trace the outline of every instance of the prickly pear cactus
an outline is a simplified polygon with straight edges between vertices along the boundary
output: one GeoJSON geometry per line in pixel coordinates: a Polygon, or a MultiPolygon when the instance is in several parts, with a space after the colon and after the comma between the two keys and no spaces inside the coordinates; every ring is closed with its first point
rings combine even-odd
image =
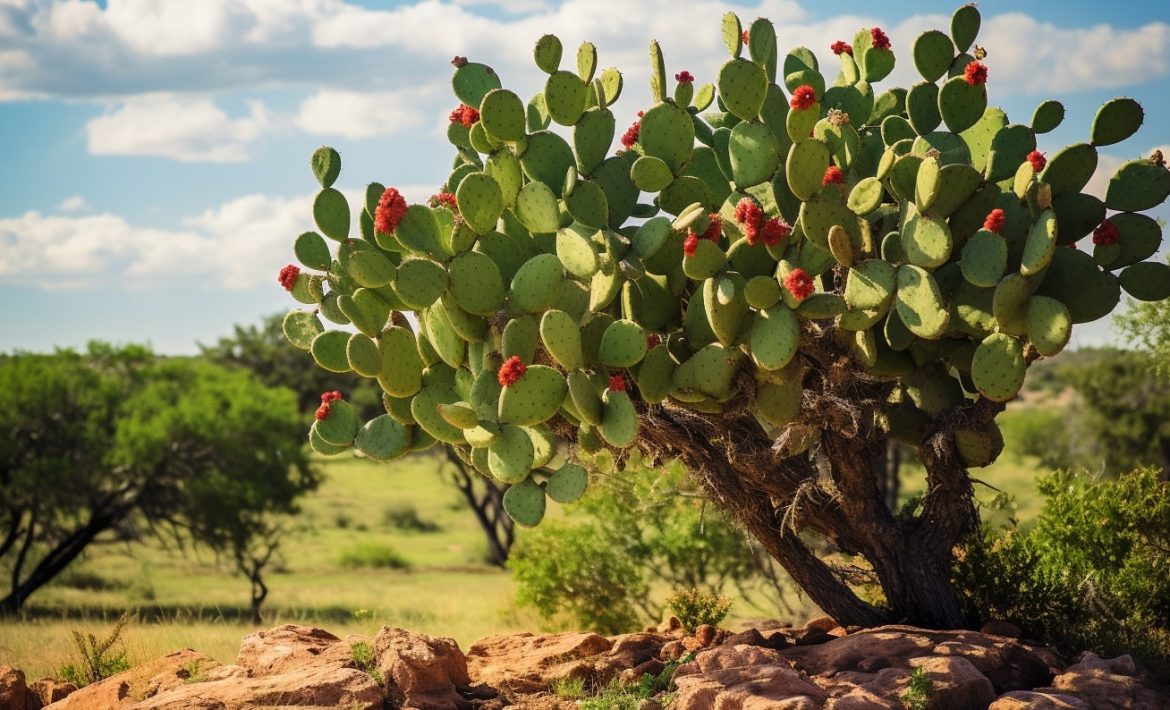
{"type": "MultiPolygon", "coordinates": [[[[1065,113],[1058,102],[1045,101],[1026,124],[987,104],[995,62],[976,46],[979,12],[967,5],[956,13],[949,32],[927,31],[906,51],[923,79],[908,89],[875,87],[895,66],[893,47],[878,27],[832,45],[831,70],[804,46],[780,56],[772,23],[760,18],[746,28],[729,12],[721,32],[730,58],[701,84],[686,70],[669,77],[660,47],[651,43],[650,103],[615,111],[624,81],[616,68],[598,69],[596,48],[584,43],[567,69],[556,36],[540,37],[533,58],[547,77],[544,89],[525,102],[488,66],[457,57],[451,82],[457,102],[447,135],[457,151],[450,177],[427,204],[408,204],[396,189],[372,182],[356,219],[334,184],[341,159],[330,147],[316,151],[311,164],[321,187],[312,212],[319,230],[298,236],[294,252],[306,271],[286,266],[280,281],[308,310],[293,310],[284,321],[286,335],[325,368],[375,378],[383,388],[386,414],[364,423],[331,392],[310,432],[310,445],[324,455],[348,450],[384,461],[440,443],[453,446],[480,472],[510,486],[504,507],[519,524],[537,525],[547,501],[572,502],[585,490],[585,470],[572,461],[577,453],[636,445],[641,419],[656,406],[711,414],[746,406],[788,457],[808,451],[824,426],[809,368],[831,362],[858,382],[883,383],[884,400],[868,401],[881,435],[920,444],[933,418],[972,400],[1008,401],[1017,395],[1030,362],[1062,351],[1073,327],[1112,312],[1123,290],[1139,300],[1170,297],[1170,266],[1149,260],[1161,243],[1160,225],[1145,213],[1170,195],[1170,173],[1159,158],[1128,161],[1112,178],[1104,201],[1083,192],[1098,163],[1097,148],[1124,140],[1141,126],[1144,112],[1131,98],[1110,101],[1097,113],[1087,140],[1045,157],[1036,150],[1036,135],[1056,128],[1065,113]]],[[[969,467],[989,464],[1003,446],[993,424],[954,432],[955,449],[969,467]]]]}

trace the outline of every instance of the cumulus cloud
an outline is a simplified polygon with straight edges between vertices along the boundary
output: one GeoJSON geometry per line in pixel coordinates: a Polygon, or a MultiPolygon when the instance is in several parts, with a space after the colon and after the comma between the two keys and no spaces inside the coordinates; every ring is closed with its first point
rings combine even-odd
{"type": "Polygon", "coordinates": [[[421,88],[378,92],[322,90],[301,102],[295,121],[297,126],[306,133],[317,135],[333,135],[356,139],[390,135],[418,126],[426,120],[427,113],[423,105],[440,94],[438,83],[421,88]]]}
{"type": "Polygon", "coordinates": [[[208,98],[194,98],[171,95],[150,95],[132,99],[106,114],[92,119],[86,124],[87,144],[90,153],[96,155],[123,155],[164,157],[186,162],[239,162],[249,158],[248,147],[273,121],[262,102],[249,102],[249,115],[232,118],[208,98]]]}
{"type": "Polygon", "coordinates": [[[65,199],[59,204],[58,209],[63,212],[78,212],[87,209],[89,206],[85,198],[79,195],[74,195],[65,199]]]}

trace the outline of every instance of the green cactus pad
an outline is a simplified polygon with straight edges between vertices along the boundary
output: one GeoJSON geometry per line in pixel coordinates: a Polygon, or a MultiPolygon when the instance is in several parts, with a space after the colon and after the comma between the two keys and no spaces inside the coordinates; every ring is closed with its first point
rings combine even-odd
{"type": "Polygon", "coordinates": [[[602,422],[603,408],[601,398],[590,379],[584,372],[578,370],[568,373],[568,390],[571,401],[580,415],[583,422],[598,427],[602,422]]]}
{"type": "Polygon", "coordinates": [[[830,150],[825,142],[813,139],[807,139],[793,144],[786,159],[785,168],[788,184],[793,194],[802,201],[808,201],[821,190],[824,174],[830,163],[830,150]]]}
{"type": "Polygon", "coordinates": [[[343,194],[332,188],[324,188],[316,196],[313,206],[313,214],[316,225],[324,235],[337,241],[344,241],[348,236],[350,225],[350,211],[348,203],[343,194]]]}
{"type": "Polygon", "coordinates": [[[743,293],[747,282],[737,274],[726,274],[705,281],[703,285],[703,301],[708,321],[719,342],[726,346],[731,346],[737,341],[740,330],[749,312],[749,307],[743,293]]]}
{"type": "Polygon", "coordinates": [[[316,314],[308,311],[294,310],[287,313],[282,322],[282,331],[288,341],[297,348],[304,350],[309,350],[314,339],[324,331],[324,327],[316,314]]]}
{"type": "Polygon", "coordinates": [[[478,252],[464,252],[451,261],[448,267],[451,293],[459,307],[468,313],[476,315],[492,315],[503,305],[506,294],[503,278],[493,260],[486,255],[478,252]]]}
{"type": "Polygon", "coordinates": [[[684,392],[694,392],[723,400],[731,395],[735,376],[741,361],[741,355],[738,350],[729,349],[713,343],[703,347],[676,368],[673,377],[675,388],[684,392]]]}
{"type": "Polygon", "coordinates": [[[916,131],[907,118],[897,114],[888,116],[880,122],[880,130],[883,143],[888,147],[893,145],[904,139],[914,139],[917,135],[916,131]]]}
{"type": "Polygon", "coordinates": [[[456,194],[461,213],[467,225],[478,234],[484,234],[495,229],[504,208],[503,194],[497,181],[485,173],[473,173],[466,176],[460,183],[456,194]]]}
{"type": "Polygon", "coordinates": [[[903,155],[895,160],[889,172],[889,185],[893,192],[898,198],[908,201],[913,201],[915,196],[918,172],[924,159],[916,155],[903,155]]]}
{"type": "Polygon", "coordinates": [[[598,230],[578,224],[574,224],[557,232],[556,243],[556,254],[565,270],[574,276],[581,278],[591,277],[599,269],[599,262],[597,250],[591,238],[598,230]]]}
{"type": "Polygon", "coordinates": [[[697,243],[695,255],[684,257],[683,266],[686,276],[694,280],[700,281],[712,277],[726,266],[727,259],[725,254],[716,243],[701,238],[697,243]]]}
{"type": "Polygon", "coordinates": [[[578,74],[584,81],[588,82],[593,80],[596,69],[597,59],[597,53],[596,48],[591,42],[583,42],[579,47],[577,52],[576,59],[578,74]]]}
{"type": "Polygon", "coordinates": [[[1058,244],[1072,244],[1089,233],[1104,220],[1106,211],[1104,203],[1099,199],[1091,195],[1082,193],[1066,193],[1053,198],[1052,209],[1056,215],[1058,240],[1058,244]]]}
{"type": "Polygon", "coordinates": [[[562,137],[549,131],[541,131],[527,136],[527,145],[521,153],[521,164],[524,172],[531,180],[545,183],[559,198],[566,179],[566,175],[575,162],[575,158],[569,145],[562,137]]]}
{"type": "Polygon", "coordinates": [[[1038,105],[1033,114],[1031,122],[1033,131],[1038,134],[1047,133],[1058,127],[1065,117],[1065,108],[1059,101],[1047,100],[1038,105]]]}
{"type": "Polygon", "coordinates": [[[457,98],[464,104],[475,107],[480,106],[485,95],[490,91],[502,87],[499,77],[492,68],[482,64],[469,62],[457,69],[452,79],[452,85],[457,98]]]}
{"type": "Polygon", "coordinates": [[[1004,439],[999,427],[992,421],[985,429],[979,430],[960,429],[956,431],[954,436],[955,446],[964,464],[970,468],[976,468],[988,466],[996,460],[1004,448],[1004,439]]]}
{"type": "Polygon", "coordinates": [[[1118,229],[1119,237],[1117,254],[1106,266],[1115,269],[1131,265],[1151,257],[1158,249],[1162,242],[1162,230],[1158,222],[1151,217],[1141,214],[1123,213],[1114,215],[1108,219],[1118,229]]]}
{"type": "Polygon", "coordinates": [[[958,51],[965,52],[972,46],[979,32],[981,21],[981,16],[974,2],[958,8],[952,16],[950,28],[953,39],[958,51]]]}
{"type": "Polygon", "coordinates": [[[1085,143],[1068,146],[1049,159],[1045,168],[1039,175],[1039,179],[1051,186],[1054,197],[1066,193],[1080,193],[1088,183],[1096,169],[1098,162],[1097,151],[1092,145],[1085,143]]]}
{"type": "Polygon", "coordinates": [[[666,163],[672,173],[678,175],[692,154],[695,135],[694,122],[686,111],[672,104],[660,103],[645,112],[640,122],[639,143],[647,155],[659,158],[666,163]]]}
{"type": "Polygon", "coordinates": [[[1164,263],[1154,262],[1140,262],[1127,267],[1119,274],[1120,285],[1131,297],[1142,301],[1159,301],[1170,298],[1170,266],[1164,263]]]}
{"type": "Polygon", "coordinates": [[[585,491],[588,483],[588,476],[586,471],[582,466],[572,463],[567,463],[551,475],[544,491],[551,500],[563,504],[569,504],[578,500],[585,491]]]}
{"type": "Polygon", "coordinates": [[[321,438],[317,431],[317,423],[315,420],[309,431],[309,444],[312,451],[318,454],[326,456],[334,456],[349,451],[350,445],[334,445],[327,442],[321,438]]]}
{"type": "Polygon", "coordinates": [[[919,135],[925,135],[936,129],[942,121],[939,105],[939,88],[934,82],[921,82],[911,87],[906,98],[906,107],[910,124],[919,135]]]}
{"type": "Polygon", "coordinates": [[[1137,212],[1153,208],[1163,203],[1170,194],[1170,169],[1147,160],[1134,160],[1123,165],[1109,181],[1105,201],[1107,207],[1113,210],[1128,212],[1137,212]]]}
{"type": "Polygon", "coordinates": [[[848,272],[843,296],[851,309],[883,309],[889,306],[897,286],[897,273],[895,267],[886,261],[879,259],[872,259],[864,261],[856,262],[848,272]]]}
{"type": "Polygon", "coordinates": [[[517,524],[523,527],[536,527],[543,518],[546,506],[545,492],[529,478],[522,481],[511,486],[505,491],[502,504],[506,513],[517,524]]]}
{"type": "Polygon", "coordinates": [[[669,240],[671,233],[671,224],[669,219],[660,216],[651,218],[639,226],[632,239],[632,248],[635,254],[644,259],[648,259],[658,253],[669,240]]]}
{"type": "Polygon", "coordinates": [[[798,350],[801,332],[799,319],[793,311],[782,303],[756,313],[748,340],[751,358],[760,367],[767,370],[779,370],[790,363],[798,350]]]}
{"type": "Polygon", "coordinates": [[[538,312],[544,310],[564,277],[564,270],[558,258],[552,254],[538,254],[526,262],[517,272],[512,280],[510,292],[510,301],[515,307],[527,312],[538,312]]]}
{"type": "Polygon", "coordinates": [[[480,107],[481,119],[484,128],[495,140],[508,142],[520,140],[525,134],[526,120],[526,111],[524,103],[515,93],[505,89],[497,89],[486,94],[480,107]]]}
{"type": "Polygon", "coordinates": [[[413,310],[420,310],[431,305],[442,295],[448,284],[447,272],[442,265],[430,259],[409,257],[398,266],[395,291],[401,300],[413,310]]]}
{"type": "Polygon", "coordinates": [[[988,155],[988,161],[985,170],[988,181],[999,181],[1013,176],[1018,168],[1026,159],[1028,154],[1036,148],[1036,140],[1033,130],[1024,125],[1014,124],[999,129],[992,140],[988,155]]]}
{"type": "Polygon", "coordinates": [[[314,338],[310,346],[310,352],[317,363],[321,368],[331,372],[341,373],[351,371],[346,353],[350,333],[343,331],[329,330],[321,333],[314,338]]]}
{"type": "Polygon", "coordinates": [[[355,448],[367,457],[379,461],[389,461],[405,455],[410,449],[412,438],[410,428],[398,422],[388,415],[381,415],[369,421],[357,432],[354,442],[355,448]]]}
{"type": "Polygon", "coordinates": [[[1040,272],[1049,264],[1056,249],[1057,239],[1057,220],[1053,211],[1049,209],[1043,212],[1037,217],[1028,234],[1021,259],[1020,273],[1026,276],[1032,275],[1040,272]]]}
{"type": "Polygon", "coordinates": [[[913,49],[913,56],[916,67],[925,80],[929,82],[935,82],[947,72],[955,56],[955,47],[950,37],[944,33],[936,30],[931,30],[920,35],[915,42],[913,49]]]}
{"type": "Polygon", "coordinates": [[[666,398],[670,392],[673,384],[672,377],[675,369],[675,365],[666,345],[662,344],[650,349],[638,368],[636,380],[641,398],[647,402],[660,402],[666,398]]]}
{"type": "Polygon", "coordinates": [[[756,392],[755,411],[764,422],[773,427],[782,427],[795,419],[799,413],[802,399],[803,389],[799,380],[782,384],[766,382],[760,384],[756,392]]]}
{"type": "Polygon", "coordinates": [[[393,397],[402,398],[413,396],[421,389],[423,364],[419,355],[418,344],[412,332],[404,327],[393,326],[383,330],[378,339],[378,345],[381,356],[380,372],[378,377],[379,383],[385,392],[393,397]]]}
{"type": "Polygon", "coordinates": [[[479,427],[479,417],[474,407],[465,402],[438,404],[437,410],[440,416],[449,424],[463,430],[479,427]]]}
{"type": "Polygon", "coordinates": [[[338,177],[341,169],[341,159],[336,150],[327,146],[323,146],[314,151],[311,157],[311,170],[322,188],[330,188],[338,177]]]}
{"type": "Polygon", "coordinates": [[[1118,304],[1120,297],[1120,283],[1115,275],[1100,270],[1091,255],[1075,249],[1062,248],[1056,250],[1044,279],[1038,290],[1039,294],[1053,297],[1067,306],[1074,324],[1094,321],[1110,313],[1118,304]]]}
{"type": "Polygon", "coordinates": [[[451,317],[443,303],[439,301],[421,313],[421,319],[428,340],[442,361],[452,368],[458,368],[463,364],[466,358],[466,343],[452,323],[451,317]]]}
{"type": "Polygon", "coordinates": [[[343,399],[330,403],[328,414],[324,418],[317,420],[314,424],[314,431],[326,443],[335,446],[349,446],[354,440],[361,426],[361,421],[352,405],[343,399]]]}
{"type": "Polygon", "coordinates": [[[996,233],[981,229],[974,234],[963,247],[960,264],[964,278],[973,285],[983,287],[995,287],[1003,277],[1006,268],[1008,253],[1007,243],[1002,236],[996,233]]]}
{"type": "Polygon", "coordinates": [[[499,403],[499,420],[504,423],[526,426],[543,422],[555,415],[565,398],[567,387],[564,377],[555,369],[540,365],[530,365],[524,375],[514,383],[503,388],[499,403]]]}
{"type": "Polygon", "coordinates": [[[866,177],[861,180],[852,188],[847,199],[847,205],[850,210],[860,217],[864,217],[874,212],[881,206],[884,190],[879,180],[875,177],[866,177]]]}
{"type": "Polygon", "coordinates": [[[535,318],[531,316],[526,315],[521,317],[512,318],[505,327],[501,339],[501,355],[505,360],[514,357],[519,357],[521,361],[526,363],[531,362],[534,358],[538,342],[539,327],[535,318]]]}
{"type": "Polygon", "coordinates": [[[735,13],[729,11],[724,14],[722,18],[721,31],[723,42],[732,57],[739,57],[742,50],[742,26],[738,17],[735,13]]]}
{"type": "Polygon", "coordinates": [[[547,185],[538,181],[533,181],[526,184],[520,191],[516,199],[516,215],[523,225],[533,233],[555,233],[559,227],[560,221],[556,195],[547,185]]]}
{"type": "Polygon", "coordinates": [[[956,76],[943,84],[938,96],[939,112],[943,121],[952,132],[959,133],[975,125],[983,115],[987,107],[987,97],[986,86],[981,84],[971,85],[962,77],[956,76]]]}
{"type": "Polygon", "coordinates": [[[1047,296],[1036,296],[1029,300],[1026,319],[1026,333],[1036,351],[1043,356],[1052,356],[1062,351],[1069,341],[1071,335],[1072,321],[1067,307],[1061,302],[1047,296]]]}
{"type": "Polygon", "coordinates": [[[444,251],[439,238],[439,225],[433,211],[424,205],[410,205],[391,238],[378,232],[375,237],[384,249],[397,243],[416,254],[442,255],[444,251]]]}
{"type": "Polygon", "coordinates": [[[1022,342],[1011,336],[1003,333],[995,333],[984,339],[976,349],[971,365],[971,377],[980,394],[993,401],[1004,402],[1011,400],[1017,395],[1023,383],[1027,367],[1024,359],[1022,342]]]}
{"type": "Polygon", "coordinates": [[[729,155],[732,168],[732,178],[741,189],[769,181],[780,165],[780,142],[768,127],[762,123],[744,121],[736,125],[732,130],[728,146],[729,155]]]}
{"type": "Polygon", "coordinates": [[[459,396],[451,385],[440,381],[433,381],[426,384],[414,397],[411,402],[411,412],[419,426],[436,440],[451,444],[461,444],[465,442],[461,429],[450,424],[439,414],[438,408],[439,404],[450,404],[460,401],[459,396]]]}
{"type": "Polygon", "coordinates": [[[587,84],[573,72],[563,71],[558,71],[550,75],[546,83],[544,93],[547,110],[552,120],[562,125],[569,126],[574,125],[585,110],[588,91],[587,84]]]}
{"type": "Polygon", "coordinates": [[[534,58],[538,68],[549,74],[556,72],[559,68],[562,56],[563,47],[559,38],[551,34],[545,34],[537,42],[534,49],[534,58]]]}
{"type": "MultiPolygon", "coordinates": [[[[505,425],[500,428],[500,432],[488,447],[488,465],[491,475],[503,483],[516,483],[526,480],[534,462],[535,450],[531,439],[525,430],[519,426],[505,425]]],[[[543,492],[537,487],[539,493],[543,503],[543,492]]]]}
{"type": "Polygon", "coordinates": [[[899,318],[909,331],[919,337],[926,339],[936,339],[944,333],[949,321],[949,312],[945,306],[943,296],[935,279],[924,269],[911,264],[903,264],[897,271],[898,286],[895,299],[896,308],[899,318]]]}
{"type": "Polygon", "coordinates": [[[1026,320],[1027,308],[1033,289],[1032,283],[1025,277],[1019,274],[1008,274],[996,287],[992,305],[992,310],[999,330],[1010,335],[1021,336],[1025,334],[1027,325],[1026,320]]]}
{"type": "Polygon", "coordinates": [[[608,202],[604,190],[595,183],[590,181],[580,181],[572,191],[565,198],[566,207],[571,216],[580,223],[593,228],[603,228],[608,224],[609,216],[608,202]]]}
{"type": "Polygon", "coordinates": [[[749,29],[749,53],[753,61],[762,66],[768,66],[770,61],[773,66],[773,73],[777,53],[775,28],[769,20],[763,17],[755,19],[749,29]]]}
{"type": "Polygon", "coordinates": [[[717,82],[719,96],[730,112],[742,120],[748,121],[757,118],[763,106],[769,81],[764,68],[756,63],[740,58],[733,58],[724,64],[719,71],[717,82]]]}
{"type": "Polygon", "coordinates": [[[622,368],[631,367],[641,361],[647,352],[646,333],[639,324],[629,320],[616,320],[607,327],[601,340],[598,353],[601,363],[609,367],[622,368]]]}
{"type": "Polygon", "coordinates": [[[332,261],[328,245],[317,232],[305,232],[298,237],[294,246],[294,252],[298,260],[306,267],[323,271],[328,270],[332,261]]]}
{"type": "Polygon", "coordinates": [[[545,347],[561,367],[567,370],[574,370],[583,366],[583,352],[581,346],[580,328],[576,321],[565,312],[557,310],[550,310],[545,313],[541,320],[540,327],[540,334],[545,347]]]}
{"type": "Polygon", "coordinates": [[[631,170],[631,178],[636,186],[644,192],[659,192],[670,184],[675,179],[671,169],[662,159],[648,155],[641,157],[633,163],[631,170]]]}
{"type": "Polygon", "coordinates": [[[919,214],[906,221],[901,234],[904,253],[911,264],[929,269],[934,269],[944,264],[949,260],[953,247],[953,239],[948,224],[943,220],[919,214]]]}
{"type": "Polygon", "coordinates": [[[785,131],[791,143],[799,143],[809,137],[820,118],[821,110],[820,102],[802,110],[789,110],[785,118],[785,131]]]}
{"type": "Polygon", "coordinates": [[[603,439],[612,446],[622,448],[631,445],[637,438],[637,415],[629,396],[623,391],[607,390],[603,397],[603,416],[599,430],[603,439]]]}
{"type": "Polygon", "coordinates": [[[781,299],[780,286],[773,277],[759,275],[748,280],[744,290],[744,295],[749,305],[753,308],[762,310],[773,307],[781,299]]]}
{"type": "MultiPolygon", "coordinates": [[[[500,427],[493,422],[488,421],[484,421],[477,426],[469,428],[463,430],[464,436],[469,445],[475,448],[485,449],[489,447],[499,435],[500,431],[500,427]]],[[[443,411],[445,405],[440,405],[440,411],[443,411]]]]}
{"type": "Polygon", "coordinates": [[[582,114],[573,130],[573,142],[578,162],[578,170],[585,175],[589,175],[603,162],[613,141],[616,129],[614,114],[607,109],[591,109],[582,114]]]}
{"type": "Polygon", "coordinates": [[[342,266],[353,280],[362,287],[375,288],[387,285],[393,282],[396,277],[396,270],[395,265],[374,247],[361,240],[348,240],[340,246],[339,255],[342,266]]]}
{"type": "Polygon", "coordinates": [[[346,353],[350,368],[360,376],[373,378],[378,376],[381,366],[381,356],[377,346],[373,339],[361,333],[355,333],[350,336],[347,346],[346,353]]]}
{"type": "Polygon", "coordinates": [[[1091,132],[1091,141],[1093,145],[1099,147],[1118,143],[1132,136],[1144,122],[1144,113],[1141,106],[1134,100],[1130,98],[1115,98],[1105,103],[1098,111],[1093,122],[1091,132]]]}
{"type": "Polygon", "coordinates": [[[814,293],[801,301],[797,309],[798,315],[807,320],[826,320],[831,319],[846,312],[848,307],[844,300],[840,295],[833,293],[814,293]]]}

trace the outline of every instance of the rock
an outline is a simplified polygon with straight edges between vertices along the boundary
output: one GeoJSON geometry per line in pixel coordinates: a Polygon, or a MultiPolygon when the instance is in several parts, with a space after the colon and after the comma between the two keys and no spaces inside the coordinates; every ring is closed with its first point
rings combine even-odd
{"type": "Polygon", "coordinates": [[[672,616],[665,620],[652,630],[666,634],[679,635],[686,634],[681,622],[676,616],[672,616]]]}
{"type": "MultiPolygon", "coordinates": [[[[237,677],[186,684],[133,705],[131,710],[223,710],[268,707],[291,708],[300,707],[323,708],[346,708],[352,710],[381,710],[385,697],[383,690],[370,675],[350,667],[309,667],[273,675],[245,678],[237,677]]],[[[87,708],[107,707],[100,705],[88,705],[87,708]]]]}
{"type": "Polygon", "coordinates": [[[822,644],[832,640],[836,637],[821,629],[817,628],[806,628],[794,634],[794,644],[797,646],[806,646],[822,644]]]}
{"type": "Polygon", "coordinates": [[[671,710],[708,710],[712,708],[736,708],[742,710],[786,709],[801,710],[822,707],[828,696],[825,692],[804,678],[775,651],[754,646],[744,645],[731,647],[725,645],[699,653],[695,660],[678,668],[674,675],[677,691],[671,710]]]}
{"type": "Polygon", "coordinates": [[[313,667],[354,667],[350,645],[329,632],[318,628],[287,624],[245,636],[241,644],[235,665],[245,668],[254,676],[265,676],[281,674],[291,670],[313,667]]]}
{"type": "Polygon", "coordinates": [[[805,624],[805,629],[818,629],[822,631],[828,632],[839,627],[839,624],[831,617],[826,615],[812,619],[805,624]]]}
{"type": "Polygon", "coordinates": [[[218,661],[196,651],[185,649],[116,674],[104,680],[86,686],[47,706],[55,710],[85,710],[95,708],[112,709],[133,707],[136,703],[185,685],[193,669],[212,669],[220,665],[218,661]]]}
{"type": "MultiPolygon", "coordinates": [[[[27,710],[37,696],[30,693],[25,680],[25,676],[22,671],[6,666],[0,666],[0,710],[27,710]]],[[[38,701],[36,707],[41,706],[38,701]]]]}
{"type": "Polygon", "coordinates": [[[474,643],[467,653],[467,667],[472,680],[490,685],[512,694],[546,691],[554,680],[576,676],[596,685],[603,685],[618,671],[597,658],[611,649],[612,643],[606,638],[594,633],[568,633],[548,635],[519,633],[486,637],[474,643]]]}
{"type": "Polygon", "coordinates": [[[951,640],[939,644],[932,650],[935,655],[954,655],[964,657],[989,679],[998,694],[1016,690],[1025,690],[1048,684],[1052,678],[1048,663],[1028,649],[1005,636],[989,636],[981,634],[960,633],[951,640]]]}
{"type": "Polygon", "coordinates": [[[706,648],[712,646],[715,642],[719,634],[719,629],[713,625],[703,624],[697,627],[694,633],[694,637],[702,648],[706,648]]]}
{"type": "Polygon", "coordinates": [[[983,625],[980,630],[981,634],[1000,636],[1019,640],[1022,636],[1022,630],[1016,625],[1004,621],[992,620],[983,625]]]}
{"type": "Polygon", "coordinates": [[[752,666],[775,665],[792,666],[777,651],[753,646],[743,645],[734,647],[723,646],[699,653],[693,661],[679,666],[674,675],[675,679],[690,675],[711,673],[719,670],[752,666]]]}
{"type": "Polygon", "coordinates": [[[1125,655],[1112,659],[1103,659],[1090,652],[1084,654],[1079,662],[1067,668],[1064,673],[1055,677],[1052,682],[1052,687],[1059,692],[1076,696],[1087,702],[1095,709],[1114,709],[1152,710],[1170,707],[1170,696],[1155,687],[1153,683],[1143,677],[1138,677],[1138,671],[1131,657],[1125,655]]]}
{"type": "Polygon", "coordinates": [[[47,678],[32,682],[29,686],[30,691],[38,697],[40,702],[40,706],[45,706],[63,699],[77,690],[76,685],[47,678]]]}
{"type": "Polygon", "coordinates": [[[471,686],[467,661],[454,640],[449,638],[435,638],[398,628],[384,627],[379,631],[374,644],[379,669],[387,683],[389,702],[421,710],[440,710],[461,707],[464,703],[457,689],[471,686]]]}
{"type": "Polygon", "coordinates": [[[660,657],[666,661],[672,661],[677,660],[687,653],[687,649],[684,647],[683,640],[675,640],[664,644],[660,651],[660,657]]]}
{"type": "Polygon", "coordinates": [[[1000,696],[989,706],[987,710],[1092,710],[1091,706],[1086,702],[1074,696],[1064,694],[1030,691],[1013,691],[1000,696]]]}
{"type": "Polygon", "coordinates": [[[759,631],[754,628],[733,634],[723,639],[722,645],[727,646],[747,645],[765,647],[767,643],[759,631]]]}
{"type": "Polygon", "coordinates": [[[629,669],[638,667],[647,661],[658,658],[661,650],[664,645],[671,641],[672,637],[664,634],[648,632],[641,632],[610,637],[611,647],[606,655],[609,662],[619,668],[629,669]]]}
{"type": "Polygon", "coordinates": [[[959,656],[943,657],[913,658],[910,663],[926,672],[930,680],[929,698],[935,706],[952,710],[983,710],[996,698],[996,692],[990,680],[986,677],[967,659],[959,656]]]}

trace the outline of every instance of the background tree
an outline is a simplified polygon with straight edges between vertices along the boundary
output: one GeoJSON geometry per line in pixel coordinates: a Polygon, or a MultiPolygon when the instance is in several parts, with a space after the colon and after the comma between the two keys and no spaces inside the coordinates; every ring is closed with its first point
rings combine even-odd
{"type": "Polygon", "coordinates": [[[309,466],[303,448],[303,422],[291,390],[266,387],[245,374],[196,360],[155,358],[146,348],[92,344],[86,354],[63,350],[52,355],[18,354],[0,357],[0,562],[10,577],[9,593],[0,600],[0,611],[16,612],[33,593],[60,573],[93,542],[116,528],[139,528],[175,545],[190,541],[230,553],[232,544],[250,545],[261,531],[252,522],[266,515],[295,511],[296,498],[317,485],[317,476],[309,466]]]}

